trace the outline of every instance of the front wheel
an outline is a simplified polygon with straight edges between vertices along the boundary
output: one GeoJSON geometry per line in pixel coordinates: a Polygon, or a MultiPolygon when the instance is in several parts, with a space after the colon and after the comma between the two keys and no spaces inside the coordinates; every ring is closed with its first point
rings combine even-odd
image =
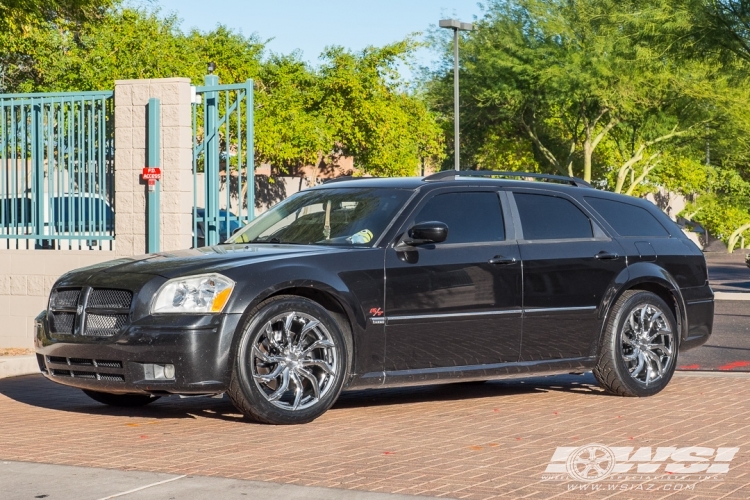
{"type": "Polygon", "coordinates": [[[159,399],[159,397],[139,394],[117,394],[107,393],[83,389],[83,392],[92,399],[100,403],[117,407],[138,407],[147,405],[159,399]]]}
{"type": "Polygon", "coordinates": [[[271,424],[296,424],[309,422],[321,415],[336,401],[345,379],[349,347],[341,326],[325,308],[306,298],[294,296],[279,296],[268,300],[249,313],[241,333],[230,384],[229,396],[236,407],[245,415],[260,422],[271,424]]]}
{"type": "Polygon", "coordinates": [[[670,308],[660,297],[653,293],[639,290],[628,290],[620,297],[613,308],[607,323],[598,363],[593,372],[600,385],[609,392],[617,395],[636,397],[650,396],[659,392],[668,384],[674,374],[678,352],[678,343],[676,322],[670,308]]]}

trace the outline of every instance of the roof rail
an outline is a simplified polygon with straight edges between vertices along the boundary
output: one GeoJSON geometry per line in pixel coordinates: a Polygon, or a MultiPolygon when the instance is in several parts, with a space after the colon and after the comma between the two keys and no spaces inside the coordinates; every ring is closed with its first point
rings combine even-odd
{"type": "Polygon", "coordinates": [[[594,188],[590,184],[582,179],[575,177],[524,172],[497,171],[477,170],[462,170],[460,171],[450,170],[438,172],[423,178],[423,181],[430,182],[445,180],[453,180],[458,177],[510,177],[531,178],[543,180],[550,180],[563,182],[577,187],[594,188]]]}
{"type": "Polygon", "coordinates": [[[365,179],[372,179],[376,177],[355,177],[350,175],[348,176],[342,176],[334,178],[324,180],[321,184],[326,184],[344,181],[354,180],[365,179]]]}

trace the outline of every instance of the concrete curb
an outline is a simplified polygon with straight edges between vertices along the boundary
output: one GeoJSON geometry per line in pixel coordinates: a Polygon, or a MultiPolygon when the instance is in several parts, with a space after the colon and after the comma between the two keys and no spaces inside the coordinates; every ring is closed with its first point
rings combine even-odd
{"type": "Polygon", "coordinates": [[[0,357],[0,379],[17,376],[35,374],[40,372],[38,363],[35,355],[25,355],[23,356],[4,356],[0,357]]]}
{"type": "Polygon", "coordinates": [[[715,291],[714,296],[715,300],[733,300],[750,301],[750,293],[736,292],[725,292],[715,291]]]}

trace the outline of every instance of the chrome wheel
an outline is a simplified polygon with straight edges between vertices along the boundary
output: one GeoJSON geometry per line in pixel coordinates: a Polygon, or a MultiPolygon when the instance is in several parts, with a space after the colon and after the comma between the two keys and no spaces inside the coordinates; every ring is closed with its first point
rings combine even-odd
{"type": "Polygon", "coordinates": [[[621,337],[622,357],[631,377],[642,386],[646,387],[662,378],[668,373],[674,361],[675,354],[674,335],[664,314],[659,308],[651,304],[644,304],[633,309],[625,322],[621,337]]]}
{"type": "Polygon", "coordinates": [[[252,347],[250,358],[251,373],[254,381],[263,396],[273,405],[286,410],[303,410],[316,404],[332,387],[336,378],[337,354],[336,346],[328,329],[318,320],[312,316],[301,312],[289,312],[272,317],[263,327],[252,347]]]}

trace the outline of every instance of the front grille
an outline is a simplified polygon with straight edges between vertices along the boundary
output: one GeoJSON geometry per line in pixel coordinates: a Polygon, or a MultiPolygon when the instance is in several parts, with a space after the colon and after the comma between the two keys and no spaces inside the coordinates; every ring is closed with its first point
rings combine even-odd
{"type": "Polygon", "coordinates": [[[105,315],[93,314],[89,313],[86,317],[86,325],[84,331],[84,335],[89,336],[105,337],[114,335],[127,323],[128,314],[105,315]]]}
{"type": "MultiPolygon", "coordinates": [[[[68,361],[70,365],[89,366],[94,366],[94,363],[92,359],[74,358],[69,358],[68,361]]],[[[62,358],[63,360],[66,358],[62,358]]]]}
{"type": "Polygon", "coordinates": [[[51,334],[78,335],[93,337],[110,337],[115,335],[127,324],[133,297],[132,291],[117,289],[95,288],[91,289],[87,288],[63,288],[53,290],[50,296],[48,316],[51,334]],[[85,311],[85,316],[80,315],[81,311],[85,311]]]}
{"type": "Polygon", "coordinates": [[[87,307],[91,308],[110,309],[129,309],[131,305],[133,295],[130,291],[113,289],[93,289],[89,297],[87,307]]]}
{"type": "Polygon", "coordinates": [[[60,334],[72,335],[75,321],[75,313],[51,311],[49,317],[50,327],[51,333],[60,334]]]}
{"type": "Polygon", "coordinates": [[[123,362],[116,360],[101,360],[81,358],[69,358],[57,356],[46,356],[46,364],[52,366],[44,366],[44,357],[40,357],[40,367],[44,372],[49,367],[49,374],[56,377],[67,377],[114,382],[125,382],[125,377],[123,374],[113,373],[103,370],[114,369],[123,369],[123,362]],[[54,365],[67,365],[67,368],[57,367],[54,365]],[[75,369],[76,367],[87,368],[92,368],[87,370],[79,369],[75,369]]]}

